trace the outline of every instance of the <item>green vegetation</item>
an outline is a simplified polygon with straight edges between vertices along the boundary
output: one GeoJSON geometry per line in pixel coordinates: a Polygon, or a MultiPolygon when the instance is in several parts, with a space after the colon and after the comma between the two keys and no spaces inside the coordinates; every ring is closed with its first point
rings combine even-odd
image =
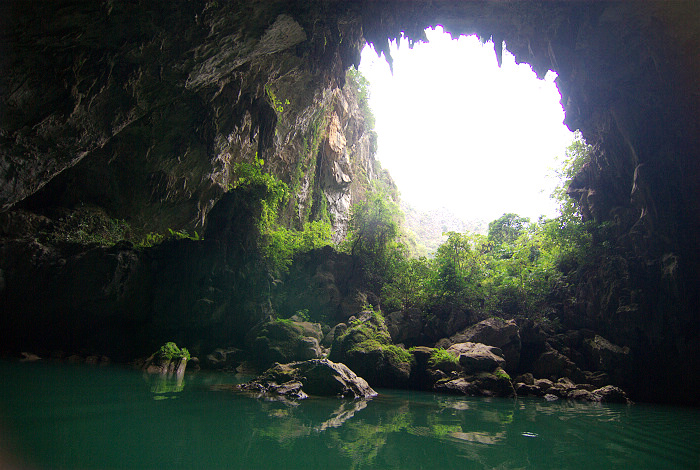
{"type": "Polygon", "coordinates": [[[432,368],[440,368],[439,365],[446,363],[457,365],[459,365],[459,361],[457,357],[444,349],[440,348],[435,348],[432,353],[428,361],[428,365],[432,368]]]}
{"type": "Polygon", "coordinates": [[[203,239],[196,230],[192,236],[186,230],[176,231],[170,228],[169,228],[167,233],[149,232],[139,241],[134,245],[138,248],[146,248],[158,245],[168,240],[188,240],[199,241],[203,239]]]}
{"type": "Polygon", "coordinates": [[[284,103],[279,99],[277,97],[270,88],[268,84],[265,87],[266,94],[273,109],[278,113],[284,112],[284,105],[288,105],[292,103],[287,99],[284,100],[284,103]]]}
{"type": "Polygon", "coordinates": [[[302,230],[288,229],[278,222],[279,209],[290,196],[287,185],[273,175],[264,171],[264,161],[256,156],[251,163],[244,162],[234,165],[234,171],[236,178],[235,183],[231,185],[230,190],[245,188],[250,192],[252,198],[258,200],[261,205],[261,214],[258,228],[260,233],[260,250],[267,269],[271,272],[278,274],[287,272],[295,254],[299,252],[303,252],[331,244],[332,228],[328,222],[314,221],[305,223],[302,230]]]}
{"type": "Polygon", "coordinates": [[[367,200],[354,208],[348,240],[349,252],[363,260],[371,281],[380,286],[382,307],[386,311],[418,307],[427,316],[451,308],[466,309],[480,316],[498,316],[506,318],[521,316],[556,321],[553,305],[576,300],[571,285],[588,269],[594,269],[593,260],[605,258],[609,249],[612,229],[608,224],[599,224],[593,221],[584,222],[575,203],[566,195],[566,190],[576,172],[589,160],[592,149],[578,136],[568,149],[562,167],[557,173],[562,182],[552,195],[560,204],[560,215],[552,220],[543,219],[533,222],[510,212],[490,223],[488,235],[448,232],[446,241],[437,249],[434,258],[409,258],[405,244],[401,242],[400,213],[390,198],[378,191],[369,194],[367,200]]]}
{"type": "Polygon", "coordinates": [[[74,210],[65,212],[48,230],[41,232],[41,240],[48,243],[62,243],[96,244],[103,246],[109,246],[129,238],[131,233],[130,226],[126,221],[109,217],[105,212],[98,208],[85,205],[81,205],[74,210]]]}
{"type": "Polygon", "coordinates": [[[186,348],[180,348],[173,342],[168,342],[160,348],[157,354],[162,359],[167,360],[180,359],[184,359],[189,360],[191,356],[189,352],[186,348]]]}
{"type": "Polygon", "coordinates": [[[511,378],[508,373],[506,373],[503,369],[499,367],[493,373],[498,379],[511,381],[511,378]]]}

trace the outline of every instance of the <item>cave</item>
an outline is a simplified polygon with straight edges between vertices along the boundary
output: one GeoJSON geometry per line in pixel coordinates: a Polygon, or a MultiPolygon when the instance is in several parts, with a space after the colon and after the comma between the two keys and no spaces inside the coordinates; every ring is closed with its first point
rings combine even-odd
{"type": "Polygon", "coordinates": [[[330,214],[338,238],[346,229],[351,203],[363,194],[360,177],[381,178],[371,164],[373,142],[343,89],[347,68],[359,64],[361,48],[368,42],[390,59],[388,41],[403,37],[410,42],[423,40],[425,27],[440,25],[453,35],[472,34],[507,45],[518,61],[530,64],[539,77],[555,70],[569,129],[579,129],[596,151],[595,158],[579,172],[568,192],[579,203],[586,218],[614,225],[619,278],[591,279],[584,298],[585,310],[577,321],[632,349],[634,364],[629,372],[636,397],[643,400],[697,403],[700,380],[700,324],[698,320],[700,256],[696,241],[700,225],[699,108],[700,4],[693,1],[605,2],[498,2],[307,1],[225,2],[198,0],[177,4],[155,1],[60,1],[48,2],[7,1],[0,6],[0,211],[0,349],[9,354],[24,350],[101,349],[117,358],[135,357],[167,339],[211,345],[246,336],[245,327],[266,315],[264,293],[270,289],[270,279],[255,280],[248,263],[256,208],[229,191],[235,163],[261,158],[267,171],[282,179],[294,192],[294,203],[279,209],[288,226],[297,226],[322,209],[330,214]],[[80,212],[126,220],[139,234],[170,230],[202,233],[206,243],[166,243],[144,255],[127,243],[79,252],[48,248],[36,240],[48,221],[80,212]]]}

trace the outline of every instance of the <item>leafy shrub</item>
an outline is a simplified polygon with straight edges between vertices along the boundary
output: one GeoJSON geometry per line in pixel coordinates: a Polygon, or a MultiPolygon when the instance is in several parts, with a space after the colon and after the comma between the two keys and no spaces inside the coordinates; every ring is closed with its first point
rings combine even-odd
{"type": "Polygon", "coordinates": [[[55,222],[50,230],[41,234],[44,241],[51,243],[58,243],[62,242],[86,244],[98,244],[104,246],[112,245],[119,241],[127,239],[130,234],[130,226],[126,221],[109,217],[102,209],[88,206],[80,206],[72,211],[67,211],[55,222]]]}
{"type": "Polygon", "coordinates": [[[180,348],[173,342],[168,342],[160,348],[157,354],[164,360],[181,359],[189,360],[191,356],[189,352],[186,348],[180,348]]]}

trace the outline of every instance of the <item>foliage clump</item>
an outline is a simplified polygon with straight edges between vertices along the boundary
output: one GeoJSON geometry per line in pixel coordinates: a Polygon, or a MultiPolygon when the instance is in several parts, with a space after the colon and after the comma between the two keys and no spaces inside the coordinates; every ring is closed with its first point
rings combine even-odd
{"type": "Polygon", "coordinates": [[[180,348],[173,342],[168,342],[160,348],[157,354],[160,358],[164,360],[183,359],[189,360],[191,357],[189,351],[185,348],[180,348]]]}
{"type": "Polygon", "coordinates": [[[101,209],[85,205],[81,205],[74,210],[64,212],[49,228],[41,233],[41,240],[50,243],[60,243],[95,244],[103,246],[109,246],[130,237],[131,231],[129,224],[124,220],[112,218],[101,209]]]}
{"type": "Polygon", "coordinates": [[[568,149],[561,169],[556,172],[562,182],[551,196],[559,202],[559,215],[551,219],[542,218],[533,222],[514,213],[507,213],[490,223],[488,235],[451,232],[443,234],[448,238],[437,250],[433,258],[410,258],[405,245],[400,242],[400,216],[394,213],[390,205],[391,199],[378,193],[354,209],[348,241],[351,253],[363,259],[371,278],[381,287],[381,301],[383,309],[390,311],[416,308],[429,317],[443,310],[456,308],[465,310],[482,317],[497,315],[506,318],[521,316],[556,321],[556,307],[575,301],[576,293],[571,284],[581,280],[582,273],[595,268],[593,260],[609,260],[613,237],[610,224],[584,221],[576,202],[567,196],[567,190],[574,176],[589,161],[594,150],[578,135],[568,149]]]}
{"type": "Polygon", "coordinates": [[[448,364],[452,364],[455,366],[459,366],[459,359],[454,355],[446,350],[442,348],[434,348],[428,360],[428,365],[432,368],[440,368],[441,365],[446,363],[448,364]]]}
{"type": "Polygon", "coordinates": [[[287,272],[296,253],[308,251],[331,244],[332,230],[329,222],[317,221],[306,222],[301,231],[285,227],[277,222],[279,209],[290,196],[288,186],[282,181],[270,173],[264,171],[264,160],[256,156],[251,163],[245,162],[238,163],[234,167],[234,172],[237,176],[235,182],[229,189],[233,190],[244,188],[251,192],[253,198],[259,200],[261,207],[261,214],[259,223],[260,239],[260,250],[267,269],[271,272],[278,274],[287,272]]]}

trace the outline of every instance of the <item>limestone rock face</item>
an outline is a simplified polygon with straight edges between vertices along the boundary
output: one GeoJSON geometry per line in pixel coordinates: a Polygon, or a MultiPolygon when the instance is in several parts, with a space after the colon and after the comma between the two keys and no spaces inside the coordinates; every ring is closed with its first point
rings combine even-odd
{"type": "Polygon", "coordinates": [[[611,372],[628,369],[631,365],[630,351],[628,347],[621,347],[611,343],[600,335],[595,335],[595,337],[584,341],[584,351],[591,365],[591,370],[611,372]]]}
{"type": "Polygon", "coordinates": [[[3,211],[34,194],[26,204],[38,210],[51,203],[70,207],[80,202],[100,205],[113,217],[128,219],[132,226],[144,232],[183,228],[202,231],[209,211],[235,179],[234,164],[250,160],[256,155],[266,161],[265,168],[294,188],[302,224],[311,208],[314,195],[332,198],[331,211],[338,214],[337,230],[343,232],[351,200],[352,164],[371,170],[363,178],[373,178],[373,155],[361,141],[365,130],[351,91],[342,92],[346,67],[358,62],[362,28],[359,22],[340,22],[307,8],[285,10],[284,2],[265,2],[249,6],[196,2],[180,5],[93,2],[57,2],[43,8],[7,2],[2,5],[3,43],[13,45],[3,50],[1,88],[8,91],[2,102],[0,129],[0,207],[3,211]],[[335,181],[314,180],[316,165],[336,173],[335,181]]]}

